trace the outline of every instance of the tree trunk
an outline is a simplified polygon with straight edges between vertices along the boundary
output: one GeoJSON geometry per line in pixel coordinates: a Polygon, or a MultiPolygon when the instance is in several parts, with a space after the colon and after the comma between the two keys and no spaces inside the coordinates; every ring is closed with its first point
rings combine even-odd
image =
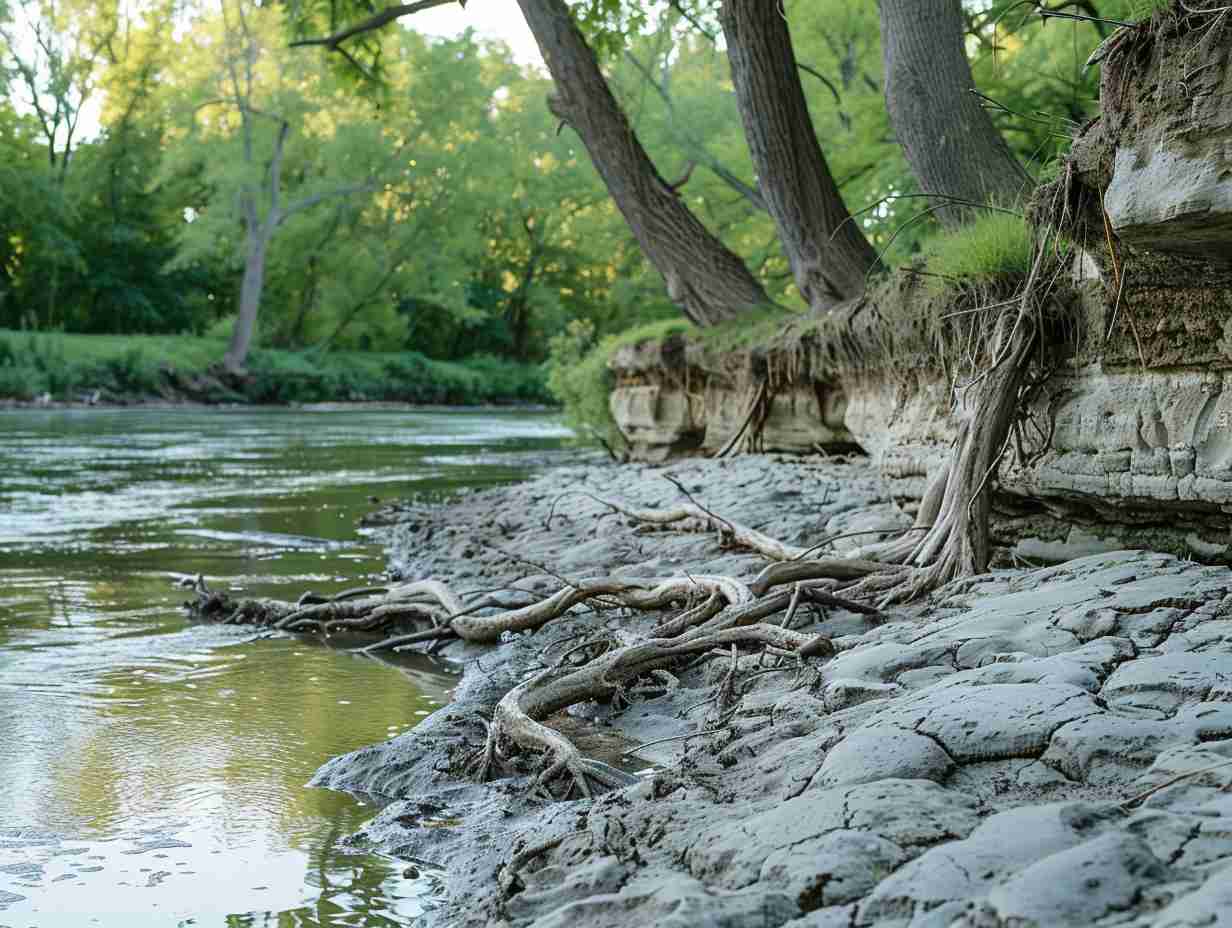
{"type": "Polygon", "coordinates": [[[245,374],[244,365],[251,347],[261,297],[269,235],[262,229],[249,232],[246,262],[241,287],[239,310],[223,363],[226,370],[237,375],[245,374]]]}
{"type": "Polygon", "coordinates": [[[862,293],[868,271],[879,262],[858,223],[852,221],[817,140],[800,80],[787,23],[776,0],[724,0],[721,17],[737,100],[762,194],[802,295],[813,309],[823,309],[862,293]]]}
{"type": "MultiPolygon", "coordinates": [[[[964,47],[964,32],[960,0],[880,0],[880,18],[884,60],[886,104],[891,123],[915,177],[924,193],[955,197],[982,204],[992,200],[1007,206],[1023,201],[1033,183],[1016,160],[972,90],[974,82],[964,47]]],[[[958,206],[939,210],[940,219],[947,225],[960,225],[971,211],[958,206]]]]}
{"type": "Polygon", "coordinates": [[[762,287],[739,258],[710,233],[660,175],[637,138],[604,79],[595,56],[572,19],[564,0],[517,0],[556,85],[556,95],[548,102],[553,113],[575,129],[644,253],[665,279],[669,295],[689,319],[699,325],[715,324],[771,302],[762,287]]]}

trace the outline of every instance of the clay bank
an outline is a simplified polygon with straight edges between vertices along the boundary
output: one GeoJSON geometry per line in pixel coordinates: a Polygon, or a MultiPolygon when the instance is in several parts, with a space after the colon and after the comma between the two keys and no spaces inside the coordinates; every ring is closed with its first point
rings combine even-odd
{"type": "Polygon", "coordinates": [[[613,416],[641,463],[558,468],[521,485],[472,493],[447,506],[403,505],[385,512],[397,582],[342,598],[241,602],[201,587],[195,611],[205,619],[257,622],[306,633],[372,632],[374,648],[432,648],[466,667],[452,701],[411,732],[333,760],[313,783],[381,797],[390,804],[361,833],[371,845],[442,868],[447,896],[432,918],[446,925],[788,926],[792,928],[1232,925],[1232,439],[1232,183],[1228,143],[1232,67],[1223,27],[1191,31],[1184,18],[1113,34],[1104,51],[1104,110],[1031,208],[1040,241],[1025,279],[935,284],[917,267],[832,312],[804,319],[740,352],[686,337],[629,346],[614,355],[613,416]]]}

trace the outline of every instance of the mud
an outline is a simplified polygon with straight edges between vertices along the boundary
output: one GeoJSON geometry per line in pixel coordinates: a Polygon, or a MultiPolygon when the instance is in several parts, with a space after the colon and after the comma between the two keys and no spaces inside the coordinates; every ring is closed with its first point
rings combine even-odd
{"type": "MultiPolygon", "coordinates": [[[[457,760],[484,743],[481,721],[504,693],[592,630],[645,631],[665,616],[582,611],[489,649],[454,643],[445,653],[467,668],[452,703],[406,735],[334,760],[317,773],[315,784],[381,795],[393,802],[355,839],[443,869],[449,889],[437,923],[450,925],[983,926],[1232,925],[1232,571],[1159,553],[1120,550],[1035,569],[1006,569],[952,584],[918,606],[894,611],[881,623],[843,611],[808,608],[806,629],[831,635],[837,655],[774,668],[754,653],[738,657],[727,687],[735,712],[723,712],[719,697],[734,661],[725,653],[630,689],[623,701],[575,706],[554,721],[592,755],[640,775],[637,784],[590,799],[548,803],[529,796],[527,775],[478,784],[456,775],[457,760]]],[[[764,563],[753,554],[721,550],[714,535],[636,530],[579,491],[655,506],[680,501],[669,473],[709,508],[787,541],[806,544],[835,533],[905,526],[912,515],[865,459],[744,457],[723,461],[688,461],[665,468],[593,465],[558,469],[523,485],[469,494],[445,506],[403,506],[390,533],[394,562],[405,578],[436,576],[464,589],[558,589],[564,577],[601,574],[662,575],[686,570],[751,579],[764,563]]]]}

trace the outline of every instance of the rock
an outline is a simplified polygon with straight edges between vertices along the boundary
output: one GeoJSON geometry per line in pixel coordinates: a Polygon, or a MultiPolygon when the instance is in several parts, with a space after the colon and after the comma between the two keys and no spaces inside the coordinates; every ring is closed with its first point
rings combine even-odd
{"type": "Polygon", "coordinates": [[[819,787],[843,786],[889,779],[917,779],[941,782],[954,769],[954,762],[938,743],[930,738],[910,732],[859,729],[830,750],[813,780],[813,785],[819,787]]]}
{"type": "Polygon", "coordinates": [[[1080,688],[1066,685],[1015,684],[957,687],[935,684],[900,700],[876,714],[866,726],[866,730],[915,732],[936,741],[955,762],[972,762],[1011,758],[1035,758],[1046,752],[1052,734],[1058,727],[1074,720],[1099,714],[1101,710],[1088,693],[1080,688]]]}
{"type": "Polygon", "coordinates": [[[1053,733],[1042,759],[1073,780],[1095,784],[1123,784],[1131,781],[1151,764],[1161,752],[1168,748],[1184,744],[1195,744],[1205,737],[1232,737],[1232,703],[1206,704],[1199,703],[1185,709],[1169,719],[1156,719],[1106,713],[1094,714],[1062,725],[1053,733]]]}
{"type": "MultiPolygon", "coordinates": [[[[313,782],[393,798],[359,836],[371,846],[439,865],[446,894],[438,913],[441,926],[688,925],[790,925],[794,928],[1003,928],[1049,924],[1146,926],[1171,908],[1178,926],[1220,910],[1222,889],[1210,880],[1232,861],[1232,769],[1199,772],[1232,757],[1231,572],[1152,552],[1113,550],[1037,570],[1009,569],[950,584],[921,606],[895,607],[882,625],[857,617],[801,616],[837,628],[837,655],[772,670],[751,653],[737,661],[738,699],[722,724],[709,699],[732,665],[728,658],[676,669],[678,688],[630,693],[631,704],[590,705],[549,718],[599,761],[658,736],[719,732],[655,747],[655,767],[632,786],[587,799],[546,803],[526,793],[541,758],[512,751],[513,773],[483,784],[457,778],[458,765],[483,743],[479,721],[511,687],[586,635],[631,640],[680,607],[649,616],[581,611],[532,634],[514,635],[493,649],[451,644],[444,654],[467,665],[453,701],[406,735],[331,761],[313,782]],[[515,880],[503,876],[519,852],[561,838],[525,862],[515,880]],[[1079,876],[1100,881],[1095,890],[1073,889],[1079,876]],[[1121,803],[1180,777],[1125,809],[1121,803]]],[[[402,577],[455,576],[447,549],[460,538],[476,538],[468,566],[486,587],[511,586],[550,595],[563,581],[547,573],[524,580],[525,568],[480,544],[494,511],[518,513],[505,549],[573,575],[727,573],[750,581],[765,564],[760,557],[721,548],[713,533],[636,532],[593,500],[569,490],[623,497],[639,505],[666,505],[680,496],[657,468],[559,468],[527,484],[475,492],[443,511],[424,507],[405,514],[417,528],[390,527],[402,577]]],[[[708,506],[792,543],[805,544],[863,507],[886,509],[886,490],[864,463],[750,457],[676,462],[669,472],[708,506]]]]}
{"type": "Polygon", "coordinates": [[[1232,865],[1215,869],[1199,888],[1176,899],[1160,911],[1151,915],[1149,921],[1144,920],[1133,924],[1144,926],[1148,924],[1154,928],[1232,928],[1232,865]]]}
{"type": "MultiPolygon", "coordinates": [[[[757,815],[729,824],[721,821],[697,836],[685,858],[690,872],[694,877],[732,889],[753,884],[772,861],[806,860],[805,846],[819,847],[818,840],[833,833],[858,831],[869,833],[900,848],[923,845],[946,838],[961,837],[975,827],[978,820],[971,799],[922,780],[885,780],[875,783],[829,789],[813,789],[757,815]],[[799,854],[786,854],[799,847],[799,854]]],[[[850,834],[837,843],[825,842],[839,856],[839,844],[853,845],[850,834]]],[[[877,860],[890,860],[894,855],[881,843],[877,860]]]]}
{"type": "Polygon", "coordinates": [[[1003,924],[1049,928],[1076,925],[1089,925],[1108,915],[1128,910],[1143,894],[1143,890],[1172,879],[1172,871],[1155,857],[1143,840],[1113,831],[1076,847],[1053,854],[1026,868],[989,892],[986,905],[1003,924]]]}
{"type": "MultiPolygon", "coordinates": [[[[1036,861],[1078,845],[1092,835],[1112,826],[1116,815],[1110,808],[1081,803],[1060,803],[993,814],[962,840],[932,848],[881,883],[860,906],[857,924],[864,925],[896,922],[916,924],[916,917],[944,906],[951,919],[971,901],[1036,861]]],[[[931,923],[948,925],[950,921],[933,919],[931,923]]]]}
{"type": "Polygon", "coordinates": [[[1109,704],[1154,708],[1171,715],[1184,704],[1203,701],[1213,689],[1224,689],[1232,684],[1232,650],[1196,653],[1186,652],[1144,657],[1126,664],[1116,670],[1106,682],[1100,693],[1109,704]]]}

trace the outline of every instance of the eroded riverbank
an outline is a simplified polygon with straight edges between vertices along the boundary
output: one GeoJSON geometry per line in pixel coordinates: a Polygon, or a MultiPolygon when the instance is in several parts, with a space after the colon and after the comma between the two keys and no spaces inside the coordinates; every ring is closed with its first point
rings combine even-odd
{"type": "MultiPolygon", "coordinates": [[[[329,762],[313,782],[395,799],[362,834],[395,854],[433,861],[447,873],[447,900],[437,915],[444,924],[573,925],[967,926],[1228,924],[1232,898],[1232,571],[1147,552],[1108,552],[1049,567],[1007,569],[949,585],[919,606],[890,608],[882,620],[832,608],[800,607],[796,627],[832,638],[835,656],[783,662],[750,649],[735,657],[724,649],[636,682],[610,702],[583,701],[545,720],[589,755],[639,774],[638,783],[600,796],[549,802],[529,791],[541,757],[498,743],[508,774],[482,784],[469,775],[497,704],[517,685],[567,670],[561,657],[587,641],[635,642],[676,612],[579,611],[491,647],[452,643],[444,653],[469,663],[453,701],[412,732],[329,762]]],[[[687,462],[661,469],[605,466],[560,468],[518,486],[469,494],[451,505],[403,507],[390,541],[403,578],[436,577],[465,590],[511,587],[545,594],[586,576],[650,577],[724,575],[751,581],[766,563],[748,551],[721,548],[716,532],[652,531],[616,516],[594,497],[620,497],[647,507],[681,502],[680,486],[715,513],[801,546],[840,534],[910,525],[865,460],[750,458],[687,462]]]]}

